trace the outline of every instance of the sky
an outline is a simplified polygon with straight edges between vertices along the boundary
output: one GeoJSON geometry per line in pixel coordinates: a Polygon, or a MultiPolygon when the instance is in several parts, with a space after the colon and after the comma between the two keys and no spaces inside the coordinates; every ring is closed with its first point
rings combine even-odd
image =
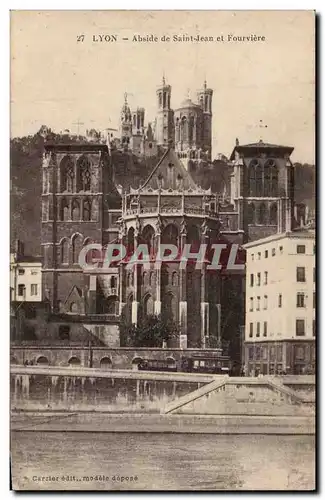
{"type": "Polygon", "coordinates": [[[204,78],[213,90],[213,159],[219,152],[229,157],[237,139],[242,144],[255,142],[262,138],[266,142],[292,146],[296,149],[291,158],[295,161],[315,163],[315,94],[314,11],[46,11],[12,11],[11,16],[11,137],[33,134],[44,124],[58,132],[65,129],[82,133],[87,129],[117,128],[126,91],[131,109],[140,105],[146,109],[145,122],[153,121],[156,115],[157,105],[156,91],[164,73],[167,83],[172,86],[171,106],[175,109],[188,94],[195,101],[197,90],[203,86],[204,78]],[[214,42],[162,42],[161,37],[174,35],[213,36],[214,42]],[[228,41],[228,34],[234,37],[255,35],[265,37],[265,41],[228,41]],[[133,35],[153,35],[158,37],[158,42],[134,42],[133,35]],[[96,42],[100,35],[117,35],[117,42],[96,42]]]}

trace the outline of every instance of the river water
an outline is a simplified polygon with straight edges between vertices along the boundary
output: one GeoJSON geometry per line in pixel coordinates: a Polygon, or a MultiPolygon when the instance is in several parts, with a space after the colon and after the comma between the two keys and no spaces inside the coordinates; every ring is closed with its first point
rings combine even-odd
{"type": "Polygon", "coordinates": [[[11,437],[12,476],[14,489],[45,490],[242,490],[270,489],[311,490],[315,488],[315,438],[311,436],[227,435],[136,433],[64,432],[12,431],[11,437]]]}

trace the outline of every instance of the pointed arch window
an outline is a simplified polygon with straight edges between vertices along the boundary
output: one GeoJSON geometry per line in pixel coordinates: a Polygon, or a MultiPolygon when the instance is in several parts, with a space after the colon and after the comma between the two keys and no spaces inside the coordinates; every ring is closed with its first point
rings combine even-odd
{"type": "Polygon", "coordinates": [[[176,226],[172,224],[168,224],[164,229],[162,235],[162,243],[167,244],[172,244],[177,246],[178,244],[178,230],[176,226]]]}
{"type": "Polygon", "coordinates": [[[154,243],[154,230],[151,225],[146,225],[143,230],[142,235],[143,242],[147,245],[149,256],[151,257],[153,253],[154,243]]]}
{"type": "Polygon", "coordinates": [[[62,264],[68,264],[69,262],[69,242],[67,239],[63,239],[60,244],[60,259],[62,264]]]}
{"type": "Polygon", "coordinates": [[[258,161],[256,160],[254,160],[250,163],[249,168],[249,196],[256,196],[256,178],[258,166],[258,161]]]}
{"type": "Polygon", "coordinates": [[[255,185],[255,196],[260,197],[264,196],[263,195],[263,170],[261,166],[259,165],[258,164],[256,168],[255,185]]]}
{"type": "Polygon", "coordinates": [[[188,131],[189,137],[189,141],[192,142],[194,138],[194,117],[192,116],[190,116],[189,123],[189,133],[188,131]]]}
{"type": "Polygon", "coordinates": [[[62,198],[61,202],[60,211],[60,220],[62,221],[66,221],[70,220],[70,216],[69,203],[67,199],[66,198],[62,198]]]}
{"type": "Polygon", "coordinates": [[[186,141],[187,139],[187,119],[184,115],[181,120],[180,139],[182,141],[186,141]]]}
{"type": "Polygon", "coordinates": [[[272,166],[271,164],[271,182],[270,180],[271,186],[271,196],[276,197],[278,196],[278,170],[276,165],[274,161],[272,166]]]}
{"type": "Polygon", "coordinates": [[[154,303],[151,295],[147,295],[144,300],[144,312],[145,316],[150,316],[154,314],[154,303]]]}
{"type": "Polygon", "coordinates": [[[67,191],[68,192],[73,192],[74,184],[74,179],[75,175],[74,168],[74,163],[71,157],[70,156],[66,156],[61,160],[60,167],[60,184],[61,192],[67,191]]]}
{"type": "Polygon", "coordinates": [[[80,219],[80,208],[79,201],[77,200],[73,200],[72,203],[72,220],[75,221],[79,221],[80,219]]]}
{"type": "Polygon", "coordinates": [[[90,221],[91,219],[91,201],[87,199],[83,201],[83,220],[86,221],[90,221]]]}
{"type": "Polygon", "coordinates": [[[77,164],[77,191],[90,191],[91,189],[91,172],[90,168],[91,168],[90,162],[86,156],[81,156],[78,161],[77,164]]]}
{"type": "Polygon", "coordinates": [[[73,263],[78,263],[79,255],[83,245],[82,241],[83,237],[79,234],[77,234],[73,236],[72,241],[72,259],[73,263]]]}

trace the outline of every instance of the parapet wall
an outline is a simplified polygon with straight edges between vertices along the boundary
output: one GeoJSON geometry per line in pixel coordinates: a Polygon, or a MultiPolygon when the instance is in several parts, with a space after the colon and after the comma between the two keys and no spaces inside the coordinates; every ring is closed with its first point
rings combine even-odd
{"type": "Polygon", "coordinates": [[[69,367],[36,367],[12,366],[11,371],[11,410],[60,411],[70,411],[133,412],[159,412],[170,401],[196,390],[203,385],[211,381],[211,376],[189,376],[185,374],[153,373],[125,371],[110,371],[69,367]]]}

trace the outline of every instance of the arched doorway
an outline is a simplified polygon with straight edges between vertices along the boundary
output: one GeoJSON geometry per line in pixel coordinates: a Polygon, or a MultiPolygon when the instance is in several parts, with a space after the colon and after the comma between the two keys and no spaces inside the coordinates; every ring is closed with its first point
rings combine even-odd
{"type": "Polygon", "coordinates": [[[80,366],[81,362],[79,358],[74,356],[70,358],[68,362],[69,366],[80,366]]]}
{"type": "Polygon", "coordinates": [[[41,356],[37,358],[36,363],[37,365],[41,365],[45,366],[49,365],[49,361],[47,357],[43,356],[41,356]]]}
{"type": "Polygon", "coordinates": [[[107,370],[112,368],[112,362],[110,358],[108,357],[103,357],[100,361],[100,367],[101,369],[105,369],[107,370]]]}

